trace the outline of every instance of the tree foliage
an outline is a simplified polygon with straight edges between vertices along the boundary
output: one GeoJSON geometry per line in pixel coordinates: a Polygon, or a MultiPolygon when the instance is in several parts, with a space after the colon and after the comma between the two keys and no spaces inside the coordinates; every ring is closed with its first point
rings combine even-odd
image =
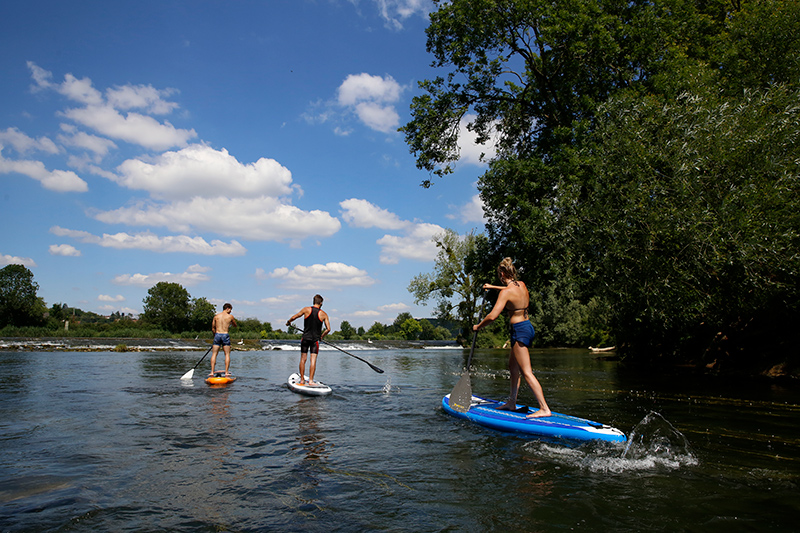
{"type": "Polygon", "coordinates": [[[12,264],[0,269],[0,327],[7,326],[30,326],[39,325],[44,322],[45,304],[37,295],[39,287],[34,280],[33,273],[23,265],[12,264]]]}
{"type": "Polygon", "coordinates": [[[416,303],[425,303],[431,299],[435,299],[437,303],[435,315],[438,319],[459,321],[464,329],[470,329],[475,317],[477,299],[481,291],[481,280],[476,278],[478,265],[486,247],[486,240],[484,236],[471,233],[463,237],[451,229],[447,229],[434,237],[433,241],[439,249],[434,264],[434,272],[420,274],[414,277],[407,288],[414,297],[416,303]]]}
{"type": "Polygon", "coordinates": [[[800,3],[796,0],[633,0],[435,0],[440,9],[432,14],[426,46],[444,75],[421,83],[423,93],[412,102],[412,119],[402,130],[419,167],[443,177],[458,158],[458,131],[463,122],[482,141],[493,140],[498,148],[479,184],[488,220],[487,233],[494,261],[507,254],[526,267],[525,277],[537,301],[567,309],[573,303],[606,307],[618,338],[635,354],[701,353],[721,337],[732,339],[775,317],[798,317],[798,174],[797,111],[800,106],[800,3]]]}
{"type": "MultiPolygon", "coordinates": [[[[142,320],[171,332],[178,332],[183,331],[188,328],[190,317],[190,296],[188,291],[178,283],[166,282],[159,282],[148,290],[148,296],[143,299],[144,307],[142,320]]],[[[211,327],[208,321],[207,329],[211,327]]]]}
{"type": "Polygon", "coordinates": [[[597,287],[614,305],[618,327],[631,342],[655,348],[681,345],[699,338],[705,344],[719,332],[729,336],[753,319],[766,314],[790,312],[798,300],[800,264],[800,186],[797,163],[800,159],[800,92],[776,85],[764,91],[745,90],[737,100],[702,94],[702,88],[668,103],[621,99],[608,102],[606,118],[598,126],[596,144],[586,150],[596,188],[583,211],[586,227],[599,228],[583,236],[585,247],[593,249],[594,261],[603,280],[597,287]]]}
{"type": "Polygon", "coordinates": [[[214,305],[209,302],[206,298],[201,297],[199,298],[193,298],[190,303],[188,314],[188,329],[194,331],[201,331],[210,330],[213,319],[216,313],[214,305]]]}
{"type": "Polygon", "coordinates": [[[339,332],[342,338],[346,340],[350,340],[356,336],[356,331],[348,321],[345,320],[341,322],[339,332]]]}

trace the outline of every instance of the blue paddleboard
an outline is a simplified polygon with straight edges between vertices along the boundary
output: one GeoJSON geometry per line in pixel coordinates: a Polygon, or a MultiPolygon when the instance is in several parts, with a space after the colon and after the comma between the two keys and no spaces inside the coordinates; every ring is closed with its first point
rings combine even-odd
{"type": "Polygon", "coordinates": [[[503,402],[485,399],[472,395],[470,409],[464,413],[455,410],[449,404],[450,394],[442,399],[442,405],[445,411],[454,416],[468,420],[474,423],[500,431],[527,435],[532,437],[536,436],[580,441],[601,440],[615,442],[626,442],[626,435],[618,429],[607,425],[576,417],[553,412],[551,416],[539,418],[526,418],[526,414],[534,412],[539,409],[529,409],[523,405],[518,405],[518,412],[497,409],[503,402]]]}

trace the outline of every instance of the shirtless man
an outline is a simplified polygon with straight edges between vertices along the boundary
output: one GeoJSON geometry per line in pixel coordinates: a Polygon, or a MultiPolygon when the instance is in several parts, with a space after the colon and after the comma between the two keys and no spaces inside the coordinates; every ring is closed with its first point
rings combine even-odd
{"type": "Polygon", "coordinates": [[[524,283],[517,279],[517,272],[510,258],[505,258],[498,267],[498,274],[503,286],[484,284],[483,289],[496,289],[500,291],[495,305],[491,312],[479,323],[473,326],[473,330],[477,331],[489,323],[493,322],[505,310],[509,315],[511,334],[511,349],[509,357],[509,368],[511,376],[511,389],[508,402],[497,409],[515,410],[521,377],[524,377],[535,396],[539,405],[539,410],[526,416],[529,418],[534,418],[551,416],[551,412],[545,400],[542,387],[533,372],[528,349],[532,344],[535,333],[534,329],[528,318],[529,293],[524,283]]]}
{"type": "Polygon", "coordinates": [[[301,356],[299,365],[300,375],[299,385],[315,385],[314,378],[316,365],[316,361],[319,350],[319,341],[323,338],[331,331],[329,319],[328,315],[320,309],[323,302],[323,297],[318,294],[313,297],[313,305],[302,309],[287,321],[285,325],[290,326],[293,321],[301,316],[304,316],[304,322],[303,335],[301,339],[301,356]],[[306,382],[304,373],[307,356],[310,348],[311,354],[308,382],[306,382]],[[323,323],[325,326],[325,331],[321,331],[323,323]]]}
{"type": "Polygon", "coordinates": [[[220,348],[222,346],[225,354],[225,375],[229,376],[231,345],[229,330],[230,326],[239,326],[232,314],[232,305],[226,302],[223,307],[223,311],[215,315],[212,321],[212,331],[214,334],[211,362],[211,372],[209,375],[214,376],[215,370],[216,358],[220,348]]]}

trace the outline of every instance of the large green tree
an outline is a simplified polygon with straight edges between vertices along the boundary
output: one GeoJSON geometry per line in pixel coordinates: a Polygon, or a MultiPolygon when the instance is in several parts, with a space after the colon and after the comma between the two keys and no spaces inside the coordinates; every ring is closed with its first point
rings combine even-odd
{"type": "Polygon", "coordinates": [[[353,339],[356,335],[356,331],[349,322],[345,320],[341,322],[339,333],[343,339],[348,340],[353,339]]]}
{"type": "MultiPolygon", "coordinates": [[[[141,319],[171,332],[179,332],[184,331],[189,327],[190,311],[190,296],[188,291],[178,283],[166,282],[159,282],[148,290],[148,295],[143,299],[144,307],[141,319]]],[[[210,328],[210,321],[208,327],[210,328]]]]}
{"type": "Polygon", "coordinates": [[[414,277],[407,288],[414,297],[415,302],[424,304],[433,298],[436,302],[435,317],[447,321],[454,320],[460,323],[464,331],[469,331],[475,318],[477,298],[481,293],[482,284],[491,281],[490,277],[481,279],[477,266],[486,248],[486,238],[473,232],[462,237],[450,228],[432,238],[439,250],[434,261],[434,271],[430,273],[423,273],[414,277]]]}
{"type": "Polygon", "coordinates": [[[12,264],[0,269],[0,327],[8,325],[17,326],[41,325],[44,321],[45,303],[36,295],[39,287],[34,280],[34,275],[29,269],[22,265],[12,264]]]}
{"type": "Polygon", "coordinates": [[[606,119],[599,123],[594,146],[586,149],[596,187],[583,209],[583,240],[586,257],[591,255],[598,274],[595,288],[614,304],[616,326],[628,341],[655,353],[709,351],[709,363],[721,356],[717,347],[735,340],[739,349],[759,330],[783,339],[797,317],[797,303],[800,299],[800,193],[800,91],[780,85],[763,91],[746,90],[738,99],[722,98],[701,88],[670,103],[624,98],[608,102],[606,119]]]}
{"type": "Polygon", "coordinates": [[[191,299],[188,317],[188,329],[195,331],[200,331],[211,330],[212,321],[216,313],[215,306],[205,298],[201,297],[191,299]]]}
{"type": "Polygon", "coordinates": [[[554,287],[562,303],[607,296],[621,340],[640,350],[663,353],[710,344],[713,337],[740,330],[757,317],[796,311],[797,269],[791,250],[797,250],[796,212],[797,176],[794,114],[800,70],[800,11],[797,0],[566,0],[439,0],[426,35],[434,66],[447,70],[446,75],[420,83],[424,93],[413,100],[411,121],[402,129],[420,168],[444,176],[458,157],[458,129],[465,121],[480,141],[495,140],[498,150],[478,184],[488,217],[487,234],[496,258],[509,254],[525,267],[525,277],[535,292],[554,287]]]}

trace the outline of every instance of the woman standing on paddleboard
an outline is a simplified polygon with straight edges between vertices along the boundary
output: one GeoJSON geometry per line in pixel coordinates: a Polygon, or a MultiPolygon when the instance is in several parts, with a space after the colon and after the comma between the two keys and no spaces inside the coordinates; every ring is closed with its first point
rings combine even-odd
{"type": "Polygon", "coordinates": [[[509,315],[511,348],[509,358],[509,368],[511,375],[511,390],[508,402],[497,409],[514,410],[521,381],[521,376],[525,376],[526,381],[532,390],[539,405],[539,410],[529,415],[528,418],[543,417],[549,416],[551,412],[545,400],[542,387],[533,373],[528,349],[532,344],[535,333],[534,329],[528,318],[529,293],[525,284],[517,279],[517,272],[510,258],[505,258],[498,267],[498,274],[503,286],[483,285],[484,289],[495,289],[500,290],[497,301],[492,310],[481,322],[473,326],[474,332],[479,330],[499,317],[503,310],[507,311],[509,315]]]}

